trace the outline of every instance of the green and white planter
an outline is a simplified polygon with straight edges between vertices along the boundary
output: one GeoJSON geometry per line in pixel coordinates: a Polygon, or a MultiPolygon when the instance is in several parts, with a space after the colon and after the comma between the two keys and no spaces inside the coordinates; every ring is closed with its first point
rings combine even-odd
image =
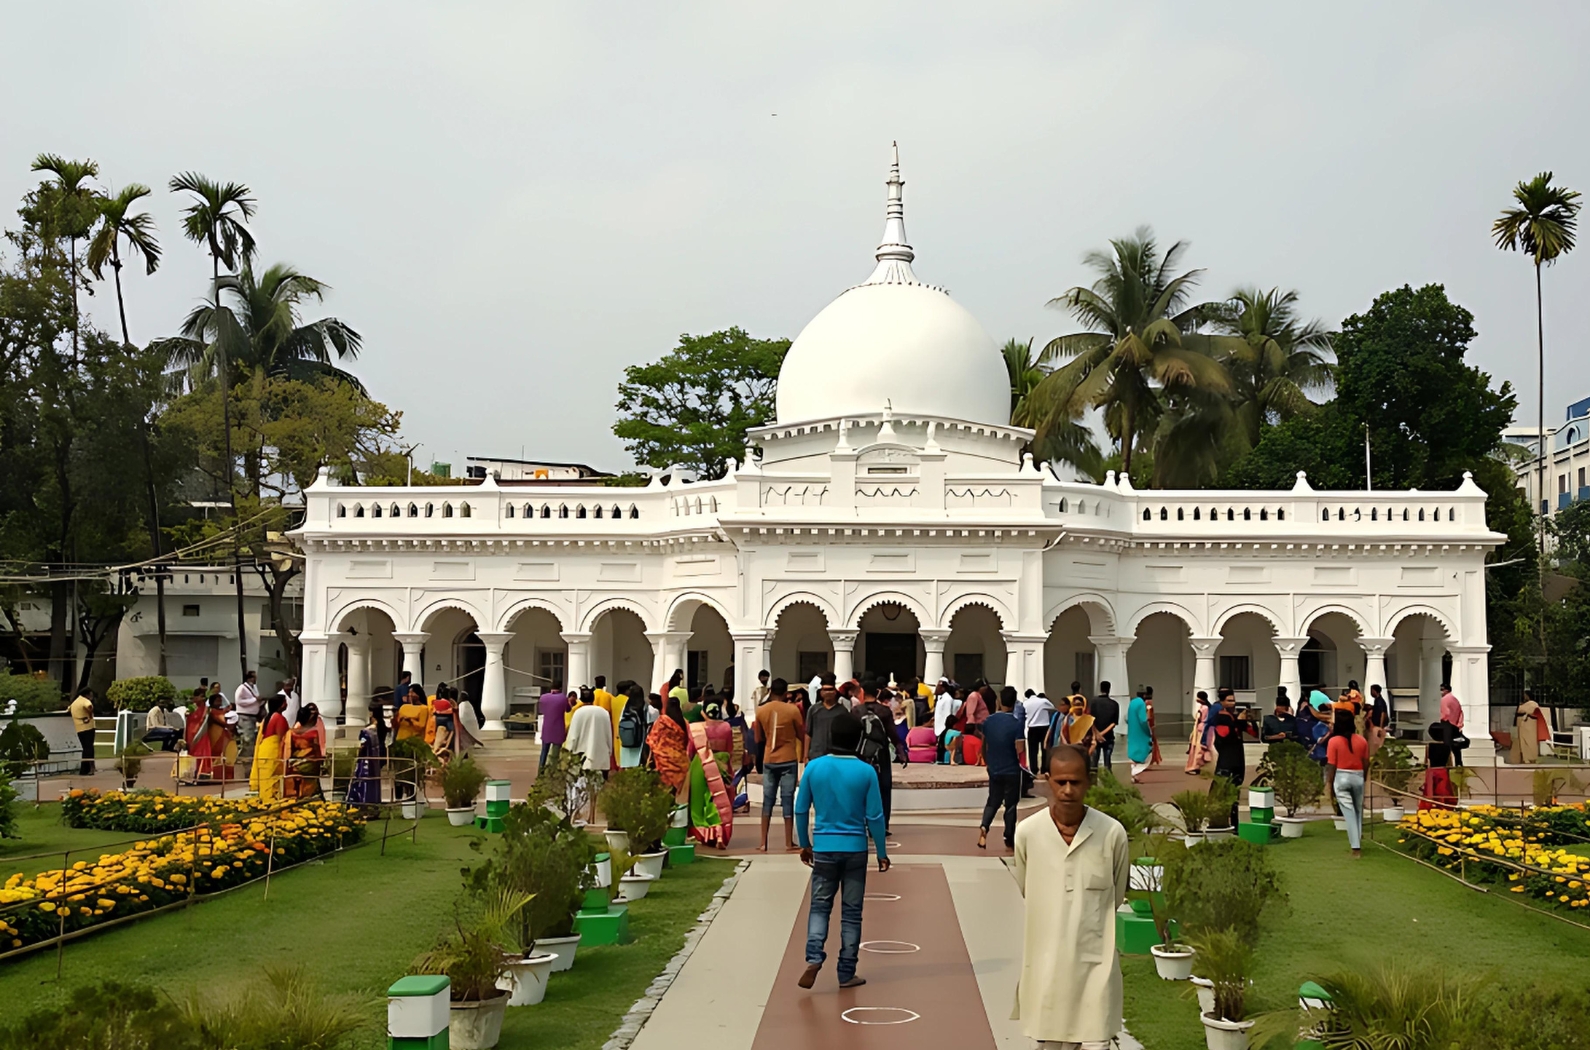
{"type": "Polygon", "coordinates": [[[402,977],[388,989],[388,1050],[448,1050],[450,1043],[450,979],[444,976],[417,975],[402,977]]]}
{"type": "Polygon", "coordinates": [[[1249,787],[1248,792],[1249,809],[1273,810],[1275,797],[1273,788],[1267,787],[1249,787]]]}

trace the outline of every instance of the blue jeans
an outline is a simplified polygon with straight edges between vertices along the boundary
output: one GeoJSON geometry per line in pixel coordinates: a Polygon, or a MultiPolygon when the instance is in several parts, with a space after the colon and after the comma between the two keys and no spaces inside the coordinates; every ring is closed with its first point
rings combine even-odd
{"type": "Polygon", "coordinates": [[[543,770],[548,760],[549,756],[556,760],[563,747],[562,743],[558,742],[544,742],[542,745],[538,767],[538,773],[543,770]]]}
{"type": "Polygon", "coordinates": [[[1111,764],[1115,742],[1112,735],[1104,738],[1095,750],[1094,759],[1096,768],[1101,763],[1105,769],[1111,768],[1111,764]]]}
{"type": "Polygon", "coordinates": [[[788,763],[764,763],[763,772],[763,815],[771,817],[777,795],[784,819],[787,823],[794,820],[794,800],[798,763],[789,761],[788,763]]]}
{"type": "Polygon", "coordinates": [[[1346,821],[1350,849],[1359,849],[1361,844],[1365,775],[1363,771],[1337,769],[1332,787],[1335,799],[1346,821]]]}
{"type": "Polygon", "coordinates": [[[805,959],[808,965],[822,965],[826,959],[825,946],[835,894],[842,893],[840,947],[837,978],[842,983],[855,975],[861,938],[863,903],[868,862],[867,851],[853,852],[817,852],[813,854],[810,906],[805,959]]]}

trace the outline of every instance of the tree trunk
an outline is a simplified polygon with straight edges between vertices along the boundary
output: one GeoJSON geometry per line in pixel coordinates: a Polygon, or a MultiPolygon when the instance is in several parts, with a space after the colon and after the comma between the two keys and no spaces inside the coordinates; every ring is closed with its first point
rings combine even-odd
{"type": "Polygon", "coordinates": [[[1133,449],[1135,443],[1134,424],[1134,413],[1129,399],[1123,407],[1122,452],[1123,475],[1130,481],[1133,449]]]}
{"type": "MultiPolygon", "coordinates": [[[[219,374],[223,407],[223,437],[228,501],[232,516],[233,548],[234,557],[233,574],[235,586],[240,665],[240,682],[245,678],[249,669],[243,580],[241,571],[240,524],[236,503],[236,494],[230,425],[230,390],[228,365],[224,343],[218,337],[217,342],[219,374]]],[[[212,286],[215,311],[219,312],[219,261],[216,245],[212,243],[212,286]]]]}
{"type": "Polygon", "coordinates": [[[1548,452],[1545,442],[1544,401],[1544,356],[1541,266],[1537,259],[1535,269],[1537,300],[1538,400],[1538,487],[1541,503],[1537,520],[1538,564],[1540,577],[1543,581],[1545,570],[1544,552],[1545,534],[1545,519],[1549,506],[1546,485],[1546,469],[1548,452]]]}
{"type": "Polygon", "coordinates": [[[162,554],[157,493],[154,479],[147,424],[145,420],[140,423],[139,436],[146,474],[146,483],[148,502],[147,525],[150,537],[155,564],[157,595],[157,619],[159,648],[158,663],[158,675],[167,676],[167,629],[165,599],[165,571],[159,560],[162,554]]]}
{"type": "Polygon", "coordinates": [[[77,685],[79,692],[91,685],[98,653],[106,639],[116,632],[125,614],[124,607],[107,616],[92,616],[85,614],[80,618],[79,627],[84,646],[84,656],[77,685]]]}
{"type": "Polygon", "coordinates": [[[9,624],[25,669],[25,673],[30,676],[34,673],[34,669],[32,657],[32,646],[17,615],[17,611],[10,603],[3,605],[3,611],[9,624]]]}
{"type": "Polygon", "coordinates": [[[48,661],[49,674],[57,681],[64,694],[70,680],[67,671],[68,616],[70,611],[71,595],[68,581],[60,579],[50,581],[51,613],[50,642],[48,661]]]}
{"type": "Polygon", "coordinates": [[[273,565],[269,570],[270,578],[264,579],[264,569],[257,564],[268,590],[274,632],[282,647],[287,667],[286,676],[296,679],[301,678],[301,643],[284,616],[284,604],[285,590],[292,579],[299,575],[300,570],[292,568],[284,572],[276,570],[273,565]]]}
{"type": "Polygon", "coordinates": [[[112,260],[119,316],[123,337],[124,347],[130,348],[131,344],[127,322],[120,278],[121,264],[117,242],[113,241],[112,260]]]}

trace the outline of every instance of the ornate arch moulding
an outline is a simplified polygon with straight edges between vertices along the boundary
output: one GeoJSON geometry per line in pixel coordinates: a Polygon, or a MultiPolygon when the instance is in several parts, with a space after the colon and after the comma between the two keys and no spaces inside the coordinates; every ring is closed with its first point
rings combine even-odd
{"type": "Polygon", "coordinates": [[[1289,634],[1288,617],[1276,610],[1250,600],[1239,600],[1215,615],[1211,636],[1221,636],[1226,624],[1235,617],[1245,614],[1257,615],[1267,622],[1277,637],[1289,634]]]}
{"type": "Polygon", "coordinates": [[[658,632],[656,611],[646,609],[644,603],[632,596],[609,596],[600,599],[583,610],[580,615],[578,632],[569,633],[592,633],[601,617],[608,613],[620,610],[630,612],[641,620],[646,632],[658,632]]]}
{"type": "MultiPolygon", "coordinates": [[[[831,625],[830,630],[839,629],[859,629],[860,622],[867,612],[876,607],[889,604],[897,604],[911,611],[917,620],[919,628],[940,626],[929,614],[927,606],[918,599],[903,592],[891,590],[872,591],[866,596],[850,604],[851,613],[842,621],[846,626],[831,625]]],[[[858,588],[862,581],[852,581],[858,588]]]]}
{"type": "Polygon", "coordinates": [[[987,609],[998,619],[1000,631],[1010,631],[1018,621],[1013,612],[997,597],[982,591],[959,594],[947,602],[938,618],[938,622],[947,625],[952,625],[956,616],[965,609],[972,606],[979,606],[987,609]]]}
{"type": "Polygon", "coordinates": [[[1127,619],[1124,634],[1135,638],[1143,621],[1149,617],[1158,613],[1167,613],[1181,620],[1186,627],[1190,636],[1208,636],[1203,626],[1203,619],[1184,606],[1171,601],[1156,601],[1144,605],[1133,612],[1127,619]]]}
{"type": "Polygon", "coordinates": [[[482,626],[493,622],[490,617],[463,600],[453,597],[449,597],[432,602],[421,609],[412,619],[414,633],[432,633],[432,620],[441,613],[449,609],[460,612],[471,618],[478,630],[482,626]]]}
{"type": "Polygon", "coordinates": [[[1056,621],[1072,608],[1082,608],[1089,621],[1089,633],[1095,635],[1114,635],[1117,619],[1112,603],[1103,595],[1097,592],[1085,592],[1069,596],[1049,606],[1044,615],[1045,632],[1052,634],[1056,621]]]}
{"type": "Polygon", "coordinates": [[[503,595],[506,603],[496,618],[497,631],[512,632],[519,616],[526,612],[537,609],[544,611],[553,616],[559,627],[560,632],[566,629],[573,618],[572,610],[565,606],[561,606],[549,598],[538,596],[530,597],[510,593],[503,595]]]}
{"type": "MultiPolygon", "coordinates": [[[[831,626],[841,623],[842,618],[833,602],[810,590],[803,589],[788,592],[775,599],[771,604],[766,606],[766,612],[762,619],[763,629],[776,630],[781,617],[790,607],[803,604],[813,607],[822,615],[826,623],[831,626]]],[[[767,581],[767,583],[776,585],[778,581],[767,581]]]]}

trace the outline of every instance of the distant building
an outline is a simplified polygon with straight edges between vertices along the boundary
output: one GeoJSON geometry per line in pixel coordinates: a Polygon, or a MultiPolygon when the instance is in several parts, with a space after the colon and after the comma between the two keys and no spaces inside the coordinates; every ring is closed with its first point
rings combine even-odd
{"type": "Polygon", "coordinates": [[[500,484],[530,484],[553,485],[590,483],[615,476],[585,464],[475,457],[466,457],[466,475],[468,479],[482,480],[493,475],[500,484]]]}
{"type": "Polygon", "coordinates": [[[1580,500],[1590,499],[1590,398],[1584,398],[1567,406],[1563,423],[1545,428],[1547,453],[1543,491],[1540,491],[1541,460],[1539,452],[1539,430],[1538,426],[1516,425],[1503,431],[1504,440],[1524,450],[1513,463],[1519,490],[1533,507],[1548,518],[1580,500]]]}

